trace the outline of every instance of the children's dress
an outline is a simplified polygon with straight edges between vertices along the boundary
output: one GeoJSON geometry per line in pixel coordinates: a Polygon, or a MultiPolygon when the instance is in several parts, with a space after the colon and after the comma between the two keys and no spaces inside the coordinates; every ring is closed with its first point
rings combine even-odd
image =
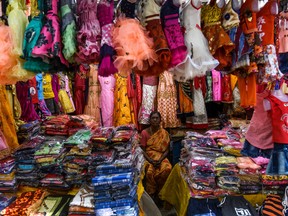
{"type": "Polygon", "coordinates": [[[192,1],[190,1],[183,6],[182,11],[183,19],[183,23],[185,30],[184,39],[185,37],[185,44],[188,50],[188,54],[185,61],[177,66],[176,67],[177,72],[174,72],[174,77],[177,81],[184,82],[193,78],[202,76],[206,75],[206,71],[209,71],[215,68],[220,63],[210,54],[208,43],[201,30],[200,23],[200,18],[201,8],[197,8],[193,5],[192,1]]]}

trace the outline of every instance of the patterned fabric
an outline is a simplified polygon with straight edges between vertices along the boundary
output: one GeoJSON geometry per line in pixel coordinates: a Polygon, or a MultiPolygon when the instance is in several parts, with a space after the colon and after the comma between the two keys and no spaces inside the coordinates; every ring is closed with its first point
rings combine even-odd
{"type": "Polygon", "coordinates": [[[89,88],[87,105],[85,106],[84,113],[85,114],[92,116],[95,118],[96,122],[101,122],[100,115],[100,103],[99,99],[100,91],[100,87],[98,79],[98,69],[97,71],[98,65],[90,65],[89,80],[89,88]]]}
{"type": "Polygon", "coordinates": [[[262,215],[265,216],[272,216],[277,215],[279,216],[284,215],[283,212],[282,200],[280,196],[279,195],[269,194],[264,201],[262,211],[262,215]]]}
{"type": "MultiPolygon", "coordinates": [[[[172,167],[168,159],[166,157],[161,163],[159,167],[154,167],[152,164],[148,163],[146,171],[146,190],[149,195],[153,195],[161,190],[167,179],[171,171],[172,167]]],[[[146,144],[146,152],[149,157],[154,160],[159,160],[164,152],[169,148],[170,141],[169,134],[166,130],[161,128],[149,138],[146,144]]]]}
{"type": "Polygon", "coordinates": [[[68,66],[68,62],[67,61],[64,57],[62,53],[62,48],[60,28],[60,24],[58,16],[58,6],[59,1],[57,0],[47,0],[45,5],[47,9],[45,22],[43,26],[39,37],[35,46],[32,51],[32,55],[35,57],[40,57],[44,60],[52,62],[51,60],[59,59],[61,63],[68,66]]]}
{"type": "Polygon", "coordinates": [[[143,84],[143,93],[141,107],[139,113],[139,115],[138,120],[140,124],[149,124],[149,118],[150,114],[154,109],[154,102],[156,97],[157,89],[157,85],[151,86],[153,85],[147,85],[143,84]]]}
{"type": "Polygon", "coordinates": [[[127,82],[127,77],[122,76],[119,74],[115,74],[116,82],[114,96],[114,108],[113,121],[113,125],[116,127],[120,125],[131,124],[135,124],[134,112],[132,104],[128,97],[127,82]]]}
{"type": "Polygon", "coordinates": [[[31,211],[39,207],[42,202],[42,201],[46,195],[46,193],[45,192],[41,190],[36,190],[38,191],[34,191],[26,192],[22,193],[14,202],[3,210],[1,211],[1,215],[12,216],[26,216],[30,215],[31,211]]]}
{"type": "Polygon", "coordinates": [[[174,128],[179,126],[180,124],[179,119],[178,121],[176,112],[177,106],[177,99],[175,83],[174,83],[172,75],[168,71],[164,71],[159,77],[159,81],[157,93],[157,109],[161,114],[163,127],[165,128],[167,127],[174,128]]]}
{"type": "Polygon", "coordinates": [[[235,46],[234,45],[230,39],[228,34],[226,33],[221,25],[222,9],[217,6],[216,1],[212,1],[209,5],[206,5],[202,8],[201,17],[204,24],[203,31],[203,33],[207,39],[209,44],[209,49],[212,55],[218,60],[220,64],[217,68],[221,68],[226,67],[231,65],[232,61],[231,51],[233,50],[235,46]]]}

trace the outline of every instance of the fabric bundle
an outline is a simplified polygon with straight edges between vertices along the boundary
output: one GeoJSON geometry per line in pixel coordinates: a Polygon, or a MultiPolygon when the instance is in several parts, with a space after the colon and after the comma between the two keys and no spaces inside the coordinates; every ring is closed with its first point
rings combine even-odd
{"type": "Polygon", "coordinates": [[[80,185],[84,182],[89,181],[88,176],[88,167],[92,162],[91,147],[90,147],[86,145],[86,146],[79,147],[81,146],[75,146],[68,151],[63,160],[63,170],[65,174],[65,179],[68,184],[72,186],[73,185],[80,185]]]}
{"type": "Polygon", "coordinates": [[[92,190],[88,185],[84,184],[80,189],[73,199],[69,205],[69,216],[85,215],[86,216],[92,215],[94,216],[95,214],[95,205],[93,199],[94,195],[94,191],[92,187],[92,190]]]}
{"type": "MultiPolygon", "coordinates": [[[[92,181],[94,188],[95,209],[96,215],[132,215],[138,215],[137,192],[137,184],[139,180],[139,174],[140,170],[134,168],[136,164],[141,163],[141,160],[133,154],[136,152],[134,143],[137,136],[135,136],[135,125],[124,125],[116,128],[112,131],[115,131],[106,142],[101,144],[106,145],[105,150],[99,151],[98,147],[92,149],[96,152],[92,153],[94,159],[92,164],[89,168],[94,175],[92,181]]],[[[93,141],[93,135],[91,139],[93,141]]],[[[94,138],[99,138],[99,136],[94,138]]]]}
{"type": "Polygon", "coordinates": [[[39,168],[37,167],[36,160],[34,157],[34,153],[40,148],[45,139],[45,138],[41,136],[37,136],[29,141],[24,142],[16,151],[14,154],[15,160],[17,164],[17,169],[16,178],[20,185],[25,185],[32,186],[36,187],[39,186],[39,181],[41,177],[39,174],[39,168]]]}
{"type": "Polygon", "coordinates": [[[36,121],[34,121],[20,125],[17,132],[18,142],[21,143],[22,143],[27,140],[31,140],[31,138],[36,136],[40,131],[40,123],[37,119],[36,121]]]}
{"type": "Polygon", "coordinates": [[[15,159],[9,156],[1,160],[0,161],[0,192],[15,192],[17,189],[17,183],[15,173],[16,175],[15,164],[15,159]]]}

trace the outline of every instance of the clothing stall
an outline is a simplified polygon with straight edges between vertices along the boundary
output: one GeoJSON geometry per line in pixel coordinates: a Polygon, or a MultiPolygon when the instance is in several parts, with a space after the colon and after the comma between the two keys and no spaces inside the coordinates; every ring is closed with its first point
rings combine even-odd
{"type": "Polygon", "coordinates": [[[288,215],[288,151],[286,145],[288,141],[288,86],[288,53],[288,0],[116,0],[0,0],[0,215],[14,216],[69,215],[125,216],[160,214],[155,204],[160,208],[159,199],[173,206],[178,215],[225,215],[288,215]],[[165,172],[161,169],[162,161],[166,164],[165,172]],[[152,123],[152,114],[156,114],[157,119],[152,123]]]}

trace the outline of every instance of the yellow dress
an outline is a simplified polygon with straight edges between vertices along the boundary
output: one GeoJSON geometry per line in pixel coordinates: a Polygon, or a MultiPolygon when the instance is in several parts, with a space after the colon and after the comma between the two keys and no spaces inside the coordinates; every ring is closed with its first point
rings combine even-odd
{"type": "Polygon", "coordinates": [[[60,102],[62,109],[64,113],[71,113],[75,111],[75,109],[72,104],[70,99],[65,89],[60,89],[58,93],[59,102],[60,102]]]}
{"type": "Polygon", "coordinates": [[[18,81],[26,81],[34,76],[35,76],[35,74],[31,72],[24,69],[23,68],[24,60],[19,57],[23,55],[23,53],[22,48],[24,36],[25,31],[28,24],[28,18],[25,14],[24,10],[22,10],[22,6],[19,0],[16,0],[11,2],[9,6],[10,6],[11,10],[8,15],[8,20],[9,28],[11,29],[12,37],[12,53],[15,55],[17,63],[16,64],[9,73],[9,77],[11,77],[11,82],[10,80],[5,84],[13,84],[17,82],[18,81]]]}
{"type": "Polygon", "coordinates": [[[136,124],[135,120],[133,108],[131,101],[129,101],[128,96],[127,81],[127,77],[123,76],[118,73],[114,75],[116,80],[114,95],[114,107],[113,120],[113,124],[115,127],[120,125],[131,124],[136,124]]]}
{"type": "Polygon", "coordinates": [[[7,143],[10,148],[11,151],[15,150],[19,145],[17,138],[15,127],[15,119],[14,121],[12,110],[9,104],[9,103],[5,87],[4,85],[0,85],[0,128],[2,131],[6,139],[7,143]]]}
{"type": "Polygon", "coordinates": [[[45,74],[43,77],[43,91],[44,99],[48,99],[53,98],[55,97],[52,87],[52,76],[49,74],[45,74]]]}

